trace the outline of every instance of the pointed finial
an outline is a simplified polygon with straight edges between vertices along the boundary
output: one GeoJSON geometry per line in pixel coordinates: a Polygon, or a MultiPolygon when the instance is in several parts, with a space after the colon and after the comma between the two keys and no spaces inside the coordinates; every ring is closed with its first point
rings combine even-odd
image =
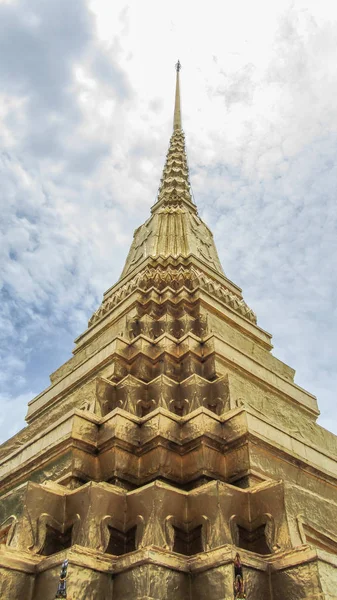
{"type": "Polygon", "coordinates": [[[180,97],[180,89],[179,76],[179,72],[181,68],[181,64],[179,60],[178,61],[175,66],[176,70],[176,82],[175,105],[174,114],[173,129],[174,131],[183,129],[182,128],[181,118],[180,97]]]}

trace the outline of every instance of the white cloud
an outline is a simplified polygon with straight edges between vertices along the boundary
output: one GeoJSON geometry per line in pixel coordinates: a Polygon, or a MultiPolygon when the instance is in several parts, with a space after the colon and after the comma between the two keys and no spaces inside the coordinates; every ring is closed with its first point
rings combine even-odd
{"type": "Polygon", "coordinates": [[[3,395],[0,395],[1,414],[0,415],[0,443],[10,438],[21,429],[24,427],[24,418],[26,411],[26,406],[27,404],[35,394],[31,391],[26,391],[26,392],[15,397],[9,398],[3,395]]]}

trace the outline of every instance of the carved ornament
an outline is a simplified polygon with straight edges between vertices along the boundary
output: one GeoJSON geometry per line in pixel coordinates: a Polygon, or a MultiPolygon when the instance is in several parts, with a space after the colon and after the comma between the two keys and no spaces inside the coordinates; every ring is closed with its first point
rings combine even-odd
{"type": "Polygon", "coordinates": [[[198,287],[210,293],[222,302],[251,322],[256,324],[256,315],[248,306],[245,301],[231,292],[223,285],[207,276],[201,271],[193,267],[189,268],[183,267],[176,268],[168,267],[164,269],[159,267],[147,267],[105,300],[93,315],[89,321],[88,325],[91,326],[106,315],[128,296],[137,290],[142,291],[148,291],[151,287],[156,288],[173,287],[175,293],[180,289],[186,287],[190,292],[195,291],[198,287]]]}

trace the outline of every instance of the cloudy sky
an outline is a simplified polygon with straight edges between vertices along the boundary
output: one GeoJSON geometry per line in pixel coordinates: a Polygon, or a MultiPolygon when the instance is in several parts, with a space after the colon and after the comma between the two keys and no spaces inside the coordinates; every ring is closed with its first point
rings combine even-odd
{"type": "Polygon", "coordinates": [[[49,374],[70,357],[74,338],[85,330],[88,319],[101,301],[102,293],[118,279],[132,238],[133,230],[146,219],[156,195],[172,125],[176,59],[181,61],[182,110],[194,196],[201,216],[213,231],[226,276],[243,288],[245,300],[257,313],[259,325],[273,334],[274,354],[296,369],[296,382],[318,396],[322,425],[337,433],[336,389],[337,385],[337,236],[337,5],[325,0],[235,1],[183,2],[83,0],[0,0],[0,118],[1,286],[0,321],[1,387],[0,438],[5,439],[23,427],[27,402],[49,385],[49,374]]]}

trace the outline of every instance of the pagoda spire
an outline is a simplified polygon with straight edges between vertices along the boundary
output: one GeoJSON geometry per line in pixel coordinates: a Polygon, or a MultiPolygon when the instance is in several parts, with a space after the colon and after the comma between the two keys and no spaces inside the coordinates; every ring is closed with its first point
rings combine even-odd
{"type": "Polygon", "coordinates": [[[211,232],[198,215],[197,208],[192,198],[184,136],[181,119],[180,76],[181,65],[179,59],[176,65],[176,83],[173,128],[157,198],[151,210],[151,217],[140,227],[136,230],[121,278],[127,276],[138,267],[146,259],[179,258],[183,259],[191,255],[197,258],[219,274],[224,275],[216,250],[211,232]]]}
{"type": "Polygon", "coordinates": [[[180,90],[180,84],[179,75],[181,67],[181,64],[179,60],[178,61],[176,65],[176,80],[175,103],[174,116],[173,125],[173,129],[174,131],[182,129],[181,116],[180,90]]]}
{"type": "Polygon", "coordinates": [[[181,64],[179,60],[176,64],[176,81],[175,100],[173,124],[173,133],[171,137],[159,189],[157,201],[151,210],[153,212],[163,205],[176,205],[177,201],[187,203],[187,205],[192,212],[196,212],[196,208],[192,199],[185,143],[185,137],[182,129],[181,110],[180,87],[180,76],[181,64]]]}

